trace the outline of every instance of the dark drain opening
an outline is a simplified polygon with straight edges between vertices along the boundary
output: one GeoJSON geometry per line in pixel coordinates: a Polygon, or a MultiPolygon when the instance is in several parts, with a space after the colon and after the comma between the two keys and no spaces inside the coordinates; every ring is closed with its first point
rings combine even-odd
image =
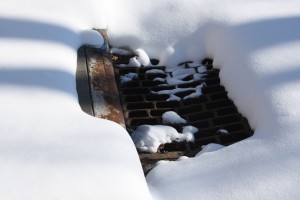
{"type": "Polygon", "coordinates": [[[172,77],[172,72],[168,72],[164,66],[146,67],[135,68],[129,67],[118,68],[117,65],[122,64],[123,57],[119,61],[117,55],[113,55],[115,58],[115,68],[117,82],[120,94],[121,103],[125,114],[125,123],[129,134],[140,125],[158,125],[162,124],[162,115],[168,111],[174,111],[184,119],[187,120],[187,124],[170,125],[180,132],[182,132],[183,126],[191,125],[199,129],[195,136],[195,143],[187,142],[165,144],[160,146],[157,153],[149,154],[139,152],[144,171],[147,172],[152,166],[156,162],[160,160],[174,160],[183,155],[192,156],[201,149],[202,146],[210,143],[218,143],[224,145],[229,145],[236,142],[251,136],[253,132],[250,128],[247,121],[238,111],[232,101],[228,98],[227,93],[224,87],[220,85],[219,70],[213,68],[211,59],[204,59],[202,62],[206,69],[205,73],[198,68],[194,73],[189,66],[192,62],[188,62],[180,63],[180,65],[188,74],[182,79],[185,83],[166,85],[166,77],[172,77]],[[137,73],[137,78],[124,84],[120,82],[120,77],[130,73],[137,73]],[[205,87],[202,88],[202,95],[198,96],[187,97],[195,92],[194,88],[198,87],[205,82],[205,87]],[[169,100],[170,96],[166,91],[181,89],[184,90],[172,93],[181,100],[169,100]],[[162,72],[149,74],[149,70],[162,70],[162,72]],[[194,74],[201,74],[201,79],[197,78],[194,74]],[[226,130],[227,134],[222,133],[221,129],[226,130]]]}

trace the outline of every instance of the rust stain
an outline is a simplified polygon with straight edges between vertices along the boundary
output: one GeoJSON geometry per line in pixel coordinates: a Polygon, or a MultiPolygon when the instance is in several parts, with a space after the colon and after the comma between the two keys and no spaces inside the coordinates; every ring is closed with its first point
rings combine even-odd
{"type": "Polygon", "coordinates": [[[99,116],[101,118],[113,121],[123,126],[125,126],[123,119],[121,119],[121,115],[120,111],[116,110],[113,106],[109,105],[110,106],[107,106],[108,111],[109,109],[109,114],[105,115],[103,115],[103,114],[99,116]]]}
{"type": "Polygon", "coordinates": [[[95,95],[93,100],[94,104],[94,108],[103,108],[103,110],[98,109],[98,117],[114,121],[125,127],[124,119],[120,102],[117,88],[115,80],[114,72],[111,58],[109,52],[100,52],[96,50],[92,49],[88,49],[87,52],[89,69],[90,69],[91,88],[93,93],[98,95],[95,95]]]}
{"type": "Polygon", "coordinates": [[[108,95],[110,94],[104,94],[103,96],[105,101],[106,105],[105,104],[107,111],[108,109],[108,114],[102,114],[98,117],[110,120],[115,122],[125,127],[125,124],[122,109],[119,102],[118,96],[108,95]]]}

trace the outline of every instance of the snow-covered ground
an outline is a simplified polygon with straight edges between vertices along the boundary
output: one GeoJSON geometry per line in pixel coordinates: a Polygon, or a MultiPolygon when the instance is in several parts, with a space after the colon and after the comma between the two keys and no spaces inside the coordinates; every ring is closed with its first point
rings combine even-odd
{"type": "Polygon", "coordinates": [[[296,0],[287,1],[271,0],[236,1],[232,0],[217,1],[191,0],[184,1],[176,0],[153,1],[123,0],[63,0],[55,2],[48,0],[12,0],[0,2],[0,186],[0,199],[152,199],[191,199],[300,199],[300,171],[300,106],[300,2],[296,0]],[[145,181],[134,145],[126,131],[117,124],[88,116],[79,107],[75,86],[76,52],[78,47],[85,43],[101,45],[101,37],[93,31],[88,31],[92,28],[107,28],[111,43],[115,46],[128,46],[142,53],[144,57],[159,58],[162,64],[173,66],[182,61],[191,60],[200,60],[205,57],[214,58],[214,65],[220,69],[221,79],[238,108],[248,119],[255,132],[253,137],[225,148],[212,148],[207,152],[192,158],[188,158],[173,162],[163,162],[149,173],[145,181]]]}

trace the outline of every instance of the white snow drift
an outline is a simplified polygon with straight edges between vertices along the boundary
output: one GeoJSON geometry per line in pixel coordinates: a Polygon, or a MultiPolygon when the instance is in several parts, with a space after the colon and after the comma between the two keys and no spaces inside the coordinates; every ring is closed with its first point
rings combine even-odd
{"type": "MultiPolygon", "coordinates": [[[[94,28],[107,28],[111,43],[115,46],[129,46],[133,49],[143,49],[149,58],[159,58],[161,65],[174,66],[183,61],[190,60],[199,61],[206,56],[214,59],[214,65],[220,69],[221,82],[225,86],[238,108],[248,119],[255,132],[253,137],[217,151],[203,154],[197,157],[159,165],[147,175],[147,180],[153,199],[300,199],[300,193],[300,144],[300,107],[300,80],[300,2],[296,0],[287,1],[273,0],[236,1],[232,0],[217,1],[189,0],[140,1],[136,0],[77,0],[71,1],[29,0],[25,1],[11,0],[0,2],[0,117],[1,121],[0,134],[0,199],[150,199],[150,195],[144,178],[134,146],[127,133],[119,126],[106,120],[96,119],[83,113],[78,104],[75,84],[76,56],[77,48],[85,42],[98,45],[101,37],[93,34],[97,41],[85,40],[84,31],[94,28]]],[[[137,59],[131,62],[141,64],[137,59]]]]}

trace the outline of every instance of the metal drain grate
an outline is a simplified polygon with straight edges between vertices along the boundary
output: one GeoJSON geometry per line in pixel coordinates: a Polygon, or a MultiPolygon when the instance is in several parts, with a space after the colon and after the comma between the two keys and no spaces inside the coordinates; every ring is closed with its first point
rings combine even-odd
{"type": "MultiPolygon", "coordinates": [[[[166,67],[161,66],[136,68],[132,67],[115,67],[115,71],[117,79],[121,102],[124,114],[126,127],[129,132],[144,124],[153,125],[162,124],[162,114],[168,111],[174,111],[187,121],[187,124],[181,125],[171,125],[181,133],[183,126],[190,125],[197,127],[199,130],[195,135],[195,143],[182,144],[178,143],[165,144],[161,149],[161,153],[154,155],[140,154],[141,159],[144,166],[151,158],[151,162],[163,159],[175,159],[184,154],[194,153],[200,150],[202,145],[210,143],[216,143],[228,145],[251,136],[253,132],[250,128],[247,121],[238,111],[234,104],[228,97],[225,88],[220,84],[219,71],[213,68],[211,59],[204,59],[201,64],[205,66],[207,70],[201,79],[195,79],[193,75],[186,76],[183,80],[189,83],[168,85],[164,85],[159,81],[154,81],[167,76],[172,76],[170,72],[166,72],[166,67]],[[166,94],[156,94],[157,92],[165,90],[170,90],[178,88],[194,88],[204,83],[207,85],[202,90],[203,94],[200,97],[183,99],[193,91],[178,91],[175,95],[182,98],[180,101],[168,101],[170,96],[166,94]],[[121,76],[124,76],[129,73],[134,73],[138,75],[133,80],[123,84],[119,81],[121,76]],[[150,70],[160,70],[166,73],[146,73],[150,70]],[[225,135],[220,129],[228,131],[225,135]]],[[[198,73],[197,68],[189,67],[189,62],[179,64],[185,69],[194,70],[198,73]]],[[[116,60],[115,64],[119,64],[120,62],[124,62],[124,58],[116,60]]]]}
{"type": "MultiPolygon", "coordinates": [[[[131,57],[135,56],[133,51],[123,48],[129,55],[120,55],[112,54],[112,59],[108,49],[98,49],[94,47],[84,46],[78,50],[78,66],[76,74],[76,80],[79,102],[82,110],[91,115],[115,121],[123,126],[125,121],[126,128],[130,134],[140,125],[159,125],[163,124],[162,115],[168,111],[173,111],[188,122],[184,124],[166,124],[175,128],[180,134],[185,126],[191,125],[198,128],[198,132],[194,133],[195,139],[195,143],[187,143],[185,142],[160,145],[159,152],[150,154],[144,153],[139,153],[145,174],[158,160],[174,160],[183,155],[194,156],[197,152],[201,150],[202,146],[211,143],[217,143],[225,145],[229,145],[253,135],[253,131],[250,128],[247,121],[239,112],[227,95],[225,88],[220,84],[219,71],[213,68],[211,59],[205,59],[198,65],[192,62],[188,62],[180,63],[174,72],[174,68],[169,69],[163,66],[156,66],[160,62],[155,59],[151,59],[151,63],[155,66],[151,67],[123,67],[130,62],[131,57]],[[116,77],[117,87],[113,78],[116,77]],[[169,93],[164,91],[172,91],[172,94],[169,93]],[[115,67],[119,65],[123,65],[122,67],[115,67]]],[[[104,37],[108,48],[108,39],[105,30],[98,30],[104,37]]]]}

